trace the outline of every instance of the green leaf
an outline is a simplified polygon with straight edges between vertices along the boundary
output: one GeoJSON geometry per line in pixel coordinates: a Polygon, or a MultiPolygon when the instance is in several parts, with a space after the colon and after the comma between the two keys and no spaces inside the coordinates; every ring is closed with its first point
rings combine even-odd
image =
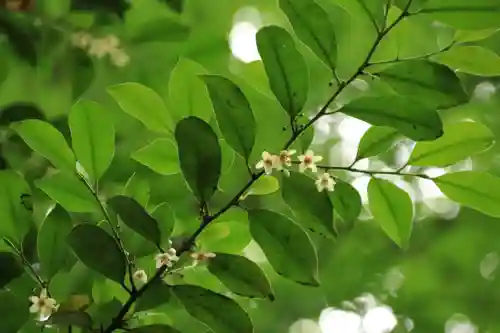
{"type": "Polygon", "coordinates": [[[402,134],[415,141],[421,141],[434,140],[443,135],[442,121],[434,108],[430,108],[421,104],[415,100],[394,95],[395,96],[369,97],[365,97],[357,99],[343,107],[341,110],[344,114],[354,117],[377,126],[385,126],[394,128],[402,134]]]}
{"type": "Polygon", "coordinates": [[[217,75],[202,75],[201,77],[207,86],[216,116],[218,125],[226,141],[231,147],[248,161],[255,141],[256,123],[249,102],[239,87],[228,79],[217,75]]]}
{"type": "Polygon", "coordinates": [[[174,212],[171,206],[166,202],[164,202],[158,206],[153,210],[152,215],[158,222],[160,230],[161,238],[161,245],[166,246],[168,245],[168,241],[171,236],[175,226],[175,217],[174,212]]]}
{"type": "Polygon", "coordinates": [[[156,245],[160,245],[161,237],[160,230],[157,221],[152,217],[148,213],[137,201],[129,197],[124,196],[116,196],[108,200],[108,203],[112,208],[120,217],[123,222],[130,228],[135,231],[146,239],[151,241],[156,245]]]}
{"type": "Polygon", "coordinates": [[[57,172],[43,178],[35,181],[35,185],[48,195],[52,199],[71,212],[85,213],[86,212],[94,212],[98,210],[98,202],[86,185],[79,179],[73,175],[61,172],[57,172]]]}
{"type": "Polygon", "coordinates": [[[253,238],[262,249],[270,264],[277,273],[287,278],[300,284],[315,286],[319,286],[318,277],[318,261],[315,250],[307,234],[297,225],[293,221],[278,213],[270,211],[257,209],[249,211],[249,215],[250,231],[253,238]]]}
{"type": "Polygon", "coordinates": [[[146,166],[155,172],[162,175],[172,175],[180,172],[179,161],[176,144],[172,140],[165,138],[159,138],[154,140],[147,145],[131,154],[131,158],[146,166]]]}
{"type": "Polygon", "coordinates": [[[427,0],[422,9],[417,12],[421,15],[425,15],[430,19],[442,22],[455,28],[472,30],[479,29],[495,28],[500,27],[500,6],[496,0],[478,0],[474,1],[464,0],[427,0]]]}
{"type": "Polygon", "coordinates": [[[293,27],[295,32],[302,42],[308,46],[325,65],[329,67],[332,71],[336,69],[337,46],[334,27],[327,13],[313,0],[308,1],[296,0],[279,0],[280,7],[288,17],[293,27]]]}
{"type": "Polygon", "coordinates": [[[289,177],[283,177],[282,182],[282,196],[284,200],[296,215],[298,220],[303,227],[318,233],[323,236],[329,235],[335,237],[336,233],[334,227],[333,206],[326,191],[318,192],[314,179],[302,173],[296,172],[292,172],[289,177]]]}
{"type": "Polygon", "coordinates": [[[41,121],[45,119],[43,112],[38,106],[32,103],[28,102],[16,102],[7,105],[0,110],[0,125],[9,126],[11,123],[23,121],[29,119],[37,119],[41,121]]]}
{"type": "MultiPolygon", "coordinates": [[[[362,203],[360,195],[356,189],[350,184],[344,181],[340,180],[336,180],[336,184],[333,192],[330,196],[335,210],[338,214],[344,221],[349,227],[346,229],[351,229],[354,223],[360,215],[362,208],[362,203]]],[[[339,227],[336,232],[340,233],[339,227]]]]}
{"type": "Polygon", "coordinates": [[[461,72],[475,75],[491,77],[500,75],[500,56],[488,49],[478,46],[456,46],[451,49],[432,58],[434,60],[450,67],[451,68],[461,72]]]}
{"type": "Polygon", "coordinates": [[[206,86],[198,75],[207,74],[207,70],[197,63],[188,59],[181,58],[176,65],[170,74],[169,89],[169,102],[170,108],[177,118],[181,119],[186,116],[196,116],[208,123],[213,114],[212,104],[206,86]]]}
{"type": "Polygon", "coordinates": [[[39,230],[37,249],[42,271],[48,280],[55,275],[67,262],[69,253],[68,252],[69,249],[66,242],[66,239],[72,229],[73,225],[70,215],[60,206],[56,205],[57,206],[53,209],[42,223],[39,230]]]}
{"type": "Polygon", "coordinates": [[[101,228],[97,226],[89,224],[80,224],[75,227],[67,237],[67,241],[78,258],[81,262],[91,269],[96,271],[108,278],[122,284],[126,273],[126,260],[124,255],[121,251],[113,237],[101,228]]]}
{"type": "Polygon", "coordinates": [[[86,330],[91,329],[92,325],[92,319],[89,314],[83,311],[66,311],[58,311],[50,316],[48,322],[53,325],[59,326],[63,328],[67,328],[69,326],[74,326],[82,328],[86,330]]]}
{"type": "Polygon", "coordinates": [[[64,170],[75,171],[76,167],[76,162],[74,154],[68,146],[62,134],[50,124],[41,120],[34,119],[30,119],[11,124],[11,127],[32,149],[47,159],[56,167],[64,170]]]}
{"type": "Polygon", "coordinates": [[[181,332],[171,326],[158,324],[154,324],[150,325],[144,326],[133,328],[134,329],[127,331],[130,333],[181,333],[181,332]]]}
{"type": "MultiPolygon", "coordinates": [[[[96,75],[96,70],[92,59],[89,55],[86,50],[71,47],[68,51],[67,56],[67,60],[72,66],[70,73],[70,81],[72,90],[72,94],[73,100],[76,100],[82,96],[89,88],[96,75]]],[[[67,64],[59,64],[63,66],[67,64]]]]}
{"type": "Polygon", "coordinates": [[[308,68],[301,54],[297,51],[294,40],[287,31],[277,26],[267,26],[257,33],[257,42],[258,50],[263,62],[269,81],[270,87],[276,97],[282,106],[287,112],[291,118],[295,118],[302,110],[307,98],[309,84],[308,79],[308,68]]]}
{"type": "Polygon", "coordinates": [[[125,187],[122,194],[128,197],[135,199],[138,203],[144,207],[148,205],[150,197],[150,187],[148,181],[145,177],[141,177],[137,172],[134,172],[130,178],[126,181],[125,187]]]}
{"type": "Polygon", "coordinates": [[[173,293],[179,300],[190,315],[206,325],[215,333],[232,333],[236,332],[243,333],[254,333],[253,326],[249,316],[236,302],[229,298],[198,286],[186,285],[177,285],[172,288],[173,293]]]}
{"type": "Polygon", "coordinates": [[[369,207],[374,219],[379,223],[383,231],[401,248],[407,248],[412,229],[413,221],[413,204],[410,197],[406,192],[387,180],[372,178],[368,185],[368,195],[369,207]]]}
{"type": "Polygon", "coordinates": [[[0,235],[5,236],[21,241],[29,230],[31,226],[31,214],[23,205],[23,195],[31,192],[30,191],[29,186],[23,178],[23,176],[14,170],[0,170],[0,235]]]}
{"type": "Polygon", "coordinates": [[[9,252],[0,252],[0,270],[3,274],[0,274],[0,288],[2,288],[15,279],[19,277],[24,274],[24,269],[18,257],[16,257],[13,253],[9,252]]]}
{"type": "Polygon", "coordinates": [[[463,205],[474,209],[491,216],[496,217],[500,217],[500,187],[500,178],[484,172],[472,171],[461,171],[443,175],[433,179],[435,183],[444,194],[451,200],[463,205]]]}
{"type": "Polygon", "coordinates": [[[176,21],[167,17],[163,17],[158,19],[150,20],[136,30],[138,31],[131,39],[134,43],[150,42],[178,42],[183,41],[189,37],[190,31],[190,27],[176,21]]]}
{"type": "Polygon", "coordinates": [[[274,300],[274,296],[269,282],[264,274],[257,264],[243,256],[221,253],[217,253],[215,258],[210,259],[208,266],[208,270],[220,280],[229,290],[238,295],[254,298],[266,298],[270,300],[274,300]]]}
{"type": "Polygon", "coordinates": [[[482,40],[487,38],[494,34],[498,31],[498,28],[489,28],[491,29],[477,30],[459,30],[455,31],[454,38],[455,41],[464,43],[465,42],[470,42],[482,40]]]}
{"type": "Polygon", "coordinates": [[[362,137],[359,143],[357,152],[356,161],[373,156],[376,156],[380,154],[389,150],[393,146],[395,141],[401,136],[395,129],[387,127],[375,126],[371,126],[365,133],[362,137]]]}
{"type": "Polygon", "coordinates": [[[207,202],[216,190],[221,172],[221,150],[217,136],[210,126],[202,120],[194,116],[190,116],[181,120],[177,125],[175,131],[175,138],[177,142],[180,166],[186,180],[191,189],[200,202],[207,202]]]}
{"type": "Polygon", "coordinates": [[[443,65],[430,62],[426,60],[413,60],[403,62],[376,74],[379,77],[390,85],[398,95],[414,98],[421,101],[430,107],[441,108],[450,108],[457,105],[467,103],[469,98],[465,92],[460,81],[455,72],[443,65]]]}
{"type": "Polygon", "coordinates": [[[149,310],[157,307],[168,302],[171,297],[171,288],[166,283],[161,280],[155,280],[151,285],[138,300],[135,309],[136,312],[149,310]]]}
{"type": "Polygon", "coordinates": [[[248,192],[249,195],[265,195],[270,194],[275,192],[280,188],[278,180],[273,176],[267,175],[263,175],[253,183],[248,192]]]}
{"type": "Polygon", "coordinates": [[[356,0],[362,8],[366,15],[373,23],[377,28],[377,30],[381,30],[385,22],[385,9],[387,4],[387,0],[356,0]]]}
{"type": "Polygon", "coordinates": [[[97,103],[87,100],[79,100],[73,107],[69,115],[68,123],[71,131],[72,147],[78,160],[93,181],[97,181],[101,177],[111,164],[114,155],[115,143],[115,129],[112,121],[105,110],[97,103]]]}
{"type": "Polygon", "coordinates": [[[128,82],[112,86],[107,89],[108,93],[112,96],[124,112],[139,120],[150,130],[161,133],[171,133],[174,126],[173,121],[161,97],[152,89],[138,83],[132,82],[128,82]]]}
{"type": "Polygon", "coordinates": [[[456,163],[469,157],[483,152],[491,147],[495,141],[495,136],[487,127],[480,123],[468,121],[464,121],[451,124],[445,127],[443,136],[434,141],[426,142],[420,142],[416,144],[407,164],[417,166],[427,166],[444,167],[456,163]]]}
{"type": "Polygon", "coordinates": [[[2,313],[2,332],[8,333],[12,333],[19,332],[24,324],[28,321],[29,317],[29,312],[27,308],[27,300],[20,297],[16,295],[12,292],[7,290],[0,290],[0,313],[2,313]]]}

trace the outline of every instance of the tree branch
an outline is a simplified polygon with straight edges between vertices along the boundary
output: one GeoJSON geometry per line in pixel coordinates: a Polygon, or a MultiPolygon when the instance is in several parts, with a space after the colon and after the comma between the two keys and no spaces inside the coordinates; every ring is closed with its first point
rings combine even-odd
{"type": "Polygon", "coordinates": [[[3,240],[7,246],[9,246],[20,258],[23,264],[28,270],[33,279],[38,283],[41,288],[47,288],[47,283],[43,281],[43,280],[34,269],[32,265],[26,258],[21,250],[17,249],[17,248],[11,241],[4,237],[3,240]]]}
{"type": "MultiPolygon", "coordinates": [[[[408,3],[403,11],[394,22],[378,34],[364,61],[353,75],[345,81],[341,82],[332,96],[325,104],[318,113],[303,126],[294,133],[284,146],[284,150],[288,149],[311,125],[327,112],[330,105],[339,95],[342,91],[360,75],[364,72],[378,46],[384,37],[403,19],[408,15],[408,10],[413,0],[408,0],[408,3]]],[[[241,196],[264,174],[264,170],[257,173],[252,173],[251,178],[245,186],[223,207],[219,211],[203,220],[198,228],[177,250],[177,255],[180,256],[185,252],[189,251],[197,238],[209,224],[239,202],[241,196]]],[[[132,294],[115,318],[113,318],[112,323],[102,333],[111,333],[122,326],[123,319],[137,299],[157,280],[159,280],[168,267],[165,264],[158,269],[153,277],[136,292],[132,294]]]]}
{"type": "MultiPolygon", "coordinates": [[[[338,166],[316,165],[318,169],[331,170],[340,170],[357,173],[361,173],[369,175],[378,175],[383,174],[387,175],[408,176],[426,179],[430,179],[432,178],[424,174],[411,173],[405,172],[400,171],[402,170],[389,171],[385,171],[367,170],[354,168],[351,166],[344,167],[338,166]]],[[[295,164],[296,162],[292,162],[295,164]]]]}

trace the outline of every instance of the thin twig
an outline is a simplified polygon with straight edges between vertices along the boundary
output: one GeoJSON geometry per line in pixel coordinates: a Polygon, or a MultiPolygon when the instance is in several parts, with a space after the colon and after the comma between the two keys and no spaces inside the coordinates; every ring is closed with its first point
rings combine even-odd
{"type": "Polygon", "coordinates": [[[382,174],[389,175],[404,176],[408,176],[426,179],[430,179],[432,178],[424,174],[411,173],[405,172],[399,171],[401,170],[389,171],[367,170],[354,168],[350,166],[344,167],[338,166],[316,165],[318,169],[331,170],[341,170],[356,173],[361,173],[369,175],[378,175],[382,174]]]}
{"type": "Polygon", "coordinates": [[[432,52],[423,55],[410,57],[402,58],[397,57],[397,58],[389,60],[372,62],[369,63],[368,66],[371,66],[387,64],[391,64],[408,61],[414,60],[418,60],[427,59],[433,56],[435,56],[447,51],[457,44],[457,43],[458,42],[454,41],[442,49],[432,52]]]}
{"type": "Polygon", "coordinates": [[[33,279],[39,284],[41,288],[45,288],[47,287],[47,283],[43,281],[43,280],[34,269],[32,264],[28,261],[24,255],[21,250],[17,249],[17,248],[11,241],[6,238],[3,238],[3,240],[7,246],[9,246],[15,253],[15,254],[19,256],[23,264],[28,270],[33,279]]]}
{"type": "MultiPolygon", "coordinates": [[[[315,116],[311,119],[302,127],[296,131],[284,146],[283,150],[287,150],[312,124],[326,113],[330,105],[348,85],[354,81],[358,76],[362,74],[368,65],[377,47],[385,36],[403,19],[408,15],[408,10],[413,0],[409,0],[405,8],[398,18],[388,27],[379,33],[366,58],[355,73],[347,80],[340,83],[335,92],[315,116]]],[[[177,255],[180,256],[185,252],[189,251],[197,238],[210,223],[219,217],[232,207],[238,204],[240,197],[264,174],[264,170],[257,173],[253,173],[251,178],[245,186],[224,206],[220,210],[214,214],[206,217],[195,232],[177,249],[177,255]]],[[[144,292],[156,281],[161,278],[163,274],[167,269],[167,265],[162,265],[156,272],[154,276],[135,293],[131,295],[117,315],[113,319],[111,323],[102,333],[110,333],[121,327],[125,316],[137,299],[141,297],[144,292]]]]}
{"type": "Polygon", "coordinates": [[[113,234],[113,236],[122,253],[124,254],[126,260],[128,271],[130,276],[129,278],[132,285],[132,289],[128,288],[124,282],[120,285],[132,296],[134,293],[135,285],[133,284],[132,275],[131,277],[132,269],[132,264],[129,258],[128,253],[125,248],[116,227],[114,226],[111,218],[104,204],[99,197],[98,193],[94,189],[90,183],[86,180],[84,176],[79,173],[76,174],[80,180],[87,188],[91,193],[98,204],[101,212],[105,220],[108,224],[113,234]]]}

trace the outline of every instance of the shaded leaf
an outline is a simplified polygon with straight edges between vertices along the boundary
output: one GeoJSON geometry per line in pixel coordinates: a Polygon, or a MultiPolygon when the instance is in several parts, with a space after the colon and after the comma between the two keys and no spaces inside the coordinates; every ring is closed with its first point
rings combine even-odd
{"type": "Polygon", "coordinates": [[[36,43],[40,38],[39,32],[32,23],[28,21],[28,18],[21,16],[12,15],[7,11],[0,11],[0,33],[5,35],[8,39],[9,45],[13,51],[20,58],[29,64],[30,66],[35,67],[38,62],[38,57],[36,47],[36,43]]]}
{"type": "Polygon", "coordinates": [[[390,84],[390,85],[398,95],[411,97],[421,101],[430,107],[443,108],[448,108],[468,102],[468,97],[463,88],[460,80],[454,72],[446,66],[430,62],[426,60],[414,60],[410,61],[405,61],[376,74],[384,81],[390,84]]]}
{"type": "Polygon", "coordinates": [[[131,157],[138,162],[148,167],[155,172],[162,175],[171,175],[180,172],[179,161],[176,144],[172,140],[165,138],[159,138],[154,140],[147,145],[132,153],[131,157]]]}
{"type": "Polygon", "coordinates": [[[390,149],[393,145],[397,138],[401,136],[395,129],[387,127],[375,126],[371,126],[365,133],[362,137],[359,143],[356,157],[356,161],[369,157],[378,155],[390,149]]]}
{"type": "Polygon", "coordinates": [[[469,157],[483,152],[491,147],[495,141],[495,137],[489,128],[478,122],[465,121],[451,124],[445,127],[443,136],[434,141],[426,142],[420,142],[416,144],[409,159],[408,164],[418,166],[432,166],[441,167],[456,163],[469,157]]]}
{"type": "Polygon", "coordinates": [[[318,277],[318,261],[315,250],[307,234],[296,224],[285,216],[275,212],[260,209],[249,211],[249,215],[250,231],[254,240],[260,245],[270,264],[277,273],[300,284],[315,286],[319,286],[318,277]]]}
{"type": "Polygon", "coordinates": [[[76,166],[76,162],[74,154],[68,146],[64,137],[59,131],[50,124],[44,121],[36,119],[30,119],[11,124],[11,128],[25,141],[28,146],[51,162],[57,168],[70,171],[75,171],[76,166]]]}
{"type": "Polygon", "coordinates": [[[132,36],[132,41],[136,43],[147,42],[178,42],[183,41],[189,37],[190,31],[190,27],[167,17],[163,17],[155,20],[148,20],[145,24],[136,29],[139,31],[132,36]]]}
{"type": "Polygon", "coordinates": [[[171,326],[158,324],[153,324],[151,325],[137,327],[129,331],[129,333],[179,333],[181,332],[171,326]]]}
{"type": "Polygon", "coordinates": [[[38,262],[37,250],[38,232],[37,225],[33,222],[32,222],[28,232],[25,235],[22,240],[21,247],[23,255],[29,263],[34,263],[38,262]]]}
{"type": "Polygon", "coordinates": [[[78,160],[93,181],[98,181],[110,165],[114,156],[115,144],[115,128],[112,120],[102,106],[90,100],[79,100],[73,107],[69,115],[68,123],[71,131],[72,147],[78,160]]]}
{"type": "Polygon", "coordinates": [[[141,235],[146,239],[152,241],[155,245],[159,245],[161,240],[160,230],[158,226],[158,222],[152,217],[148,213],[137,201],[129,197],[124,196],[116,196],[108,200],[108,203],[126,225],[141,235]]]}
{"type": "Polygon", "coordinates": [[[269,281],[257,264],[243,256],[221,253],[217,253],[215,258],[210,259],[208,266],[208,270],[220,280],[229,290],[238,295],[249,297],[266,298],[272,301],[274,297],[269,281]]]}
{"type": "Polygon", "coordinates": [[[95,70],[93,62],[86,51],[81,49],[73,47],[69,49],[69,56],[72,66],[70,74],[70,79],[72,90],[72,94],[73,100],[76,100],[85,93],[92,83],[95,76],[95,70]]]}
{"type": "Polygon", "coordinates": [[[265,195],[270,194],[275,192],[280,188],[278,180],[273,176],[267,175],[263,175],[253,183],[248,192],[249,195],[265,195]]]}
{"type": "Polygon", "coordinates": [[[257,33],[257,42],[258,50],[263,62],[269,81],[270,87],[276,97],[284,109],[286,110],[290,117],[295,118],[302,110],[306,101],[309,86],[308,77],[308,70],[305,62],[301,54],[297,51],[294,40],[287,31],[277,26],[267,26],[257,33]]]}
{"type": "Polygon", "coordinates": [[[442,192],[450,199],[460,204],[474,209],[491,216],[496,217],[500,217],[500,207],[498,204],[500,201],[500,178],[484,172],[474,171],[460,171],[446,174],[432,179],[442,192]]]}
{"type": "Polygon", "coordinates": [[[232,333],[236,332],[245,333],[252,333],[254,332],[252,323],[248,315],[236,302],[229,298],[198,286],[186,285],[177,285],[172,288],[173,293],[179,300],[190,315],[206,325],[215,333],[232,333]]]}
{"type": "Polygon", "coordinates": [[[29,119],[35,119],[44,120],[45,117],[41,109],[35,104],[28,102],[16,102],[6,106],[0,110],[0,125],[7,126],[14,122],[18,122],[29,119]]]}
{"type": "Polygon", "coordinates": [[[121,251],[113,237],[101,228],[97,226],[88,224],[80,224],[75,227],[67,237],[67,241],[80,261],[85,264],[89,268],[98,272],[110,279],[122,284],[126,271],[126,260],[124,255],[121,251]]]}
{"type": "Polygon", "coordinates": [[[442,121],[434,108],[430,108],[421,104],[415,100],[394,95],[395,96],[369,97],[364,97],[353,101],[342,108],[340,112],[367,122],[373,125],[380,126],[385,126],[394,128],[404,135],[416,141],[424,141],[437,139],[443,134],[442,121]]]}
{"type": "Polygon", "coordinates": [[[318,192],[317,188],[313,179],[305,174],[297,172],[292,172],[290,177],[283,177],[281,189],[283,198],[290,208],[297,215],[297,220],[303,227],[320,234],[324,236],[328,235],[335,237],[336,233],[334,227],[333,207],[327,192],[318,192]]]}
{"type": "Polygon", "coordinates": [[[19,297],[10,291],[4,290],[0,290],[0,313],[2,313],[2,332],[8,333],[12,333],[19,332],[21,328],[28,320],[30,316],[27,310],[27,305],[26,300],[19,297]]]}
{"type": "Polygon", "coordinates": [[[3,274],[0,274],[0,288],[2,288],[10,282],[15,279],[19,277],[24,273],[24,269],[18,257],[16,257],[13,253],[9,252],[0,252],[0,270],[3,274]]]}
{"type": "MultiPolygon", "coordinates": [[[[349,231],[353,226],[360,214],[362,209],[362,204],[361,197],[357,190],[350,184],[341,180],[336,180],[336,184],[334,190],[330,195],[334,208],[338,215],[343,219],[345,226],[342,227],[343,231],[349,231]]],[[[340,227],[336,220],[336,228],[338,233],[341,233],[340,227]]]]}
{"type": "Polygon", "coordinates": [[[207,88],[205,84],[199,76],[208,72],[199,64],[186,58],[181,58],[176,65],[170,74],[169,89],[169,104],[172,111],[179,120],[186,116],[195,116],[209,123],[213,114],[212,103],[209,96],[207,88]]]}
{"type": "Polygon", "coordinates": [[[256,129],[256,122],[248,100],[238,86],[228,79],[217,75],[202,75],[201,77],[207,86],[216,116],[218,125],[226,141],[231,147],[248,161],[250,155],[255,141],[256,129]]]}
{"type": "Polygon", "coordinates": [[[89,314],[83,311],[64,311],[59,310],[50,316],[48,320],[51,324],[63,327],[65,328],[71,325],[85,329],[90,329],[92,326],[92,319],[89,314]]]}
{"type": "Polygon", "coordinates": [[[130,8],[130,3],[126,0],[71,0],[71,9],[77,11],[82,10],[103,11],[115,14],[123,19],[126,11],[130,8]]]}
{"type": "Polygon", "coordinates": [[[0,170],[0,235],[9,237],[20,242],[32,226],[32,220],[30,211],[25,207],[23,198],[30,192],[28,185],[21,174],[13,170],[0,170]]]}
{"type": "Polygon", "coordinates": [[[161,280],[155,280],[152,284],[144,293],[138,300],[136,304],[135,311],[144,311],[152,309],[166,303],[170,301],[171,295],[171,288],[166,283],[161,280]]]}
{"type": "Polygon", "coordinates": [[[368,195],[369,207],[374,219],[378,222],[383,230],[399,247],[407,248],[412,229],[413,221],[413,204],[409,195],[404,191],[388,180],[372,178],[368,185],[368,195]]]}
{"type": "Polygon", "coordinates": [[[112,86],[107,89],[108,93],[113,97],[124,112],[139,120],[150,130],[162,133],[167,132],[172,132],[174,125],[170,115],[161,97],[152,89],[138,83],[132,82],[128,82],[112,86]]]}
{"type": "Polygon", "coordinates": [[[60,269],[64,267],[68,259],[68,252],[69,248],[66,242],[66,238],[70,233],[73,226],[70,215],[60,206],[56,205],[57,206],[53,209],[42,223],[40,227],[38,245],[38,254],[42,270],[46,278],[49,279],[57,273],[60,269]]]}
{"type": "Polygon", "coordinates": [[[186,0],[161,0],[165,3],[166,3],[169,8],[178,13],[182,13],[184,8],[184,1],[186,0]]]}
{"type": "Polygon", "coordinates": [[[57,172],[43,178],[35,181],[35,185],[48,195],[52,199],[71,212],[79,212],[83,213],[88,212],[93,212],[99,209],[98,202],[86,185],[74,175],[68,174],[61,172],[57,172]]]}
{"type": "Polygon", "coordinates": [[[184,176],[189,186],[200,202],[207,202],[216,190],[221,172],[221,150],[217,136],[209,125],[202,120],[196,117],[191,116],[181,120],[177,125],[175,131],[175,137],[178,147],[179,162],[184,176]]]}
{"type": "Polygon", "coordinates": [[[297,0],[279,0],[280,8],[284,11],[291,23],[297,36],[314,52],[323,63],[334,71],[336,66],[337,48],[336,37],[334,27],[328,15],[321,6],[317,4],[314,0],[307,1],[297,0]]]}
{"type": "Polygon", "coordinates": [[[460,29],[483,29],[500,27],[500,8],[496,0],[478,0],[474,1],[462,0],[426,0],[421,10],[417,11],[421,15],[425,15],[431,19],[436,20],[460,29]]]}
{"type": "Polygon", "coordinates": [[[434,60],[461,72],[475,75],[486,76],[500,76],[500,56],[488,49],[477,46],[462,46],[458,45],[445,52],[433,57],[434,60]]]}

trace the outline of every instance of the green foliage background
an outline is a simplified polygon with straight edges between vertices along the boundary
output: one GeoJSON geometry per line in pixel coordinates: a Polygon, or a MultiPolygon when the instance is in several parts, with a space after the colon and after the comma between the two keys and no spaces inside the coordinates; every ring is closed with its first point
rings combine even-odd
{"type": "MultiPolygon", "coordinates": [[[[247,311],[256,332],[285,332],[298,318],[317,318],[324,307],[338,307],[368,291],[391,307],[401,321],[412,318],[415,332],[443,331],[445,322],[454,314],[463,313],[484,332],[500,332],[497,314],[500,298],[498,279],[481,275],[480,264],[499,251],[500,177],[497,140],[500,128],[500,97],[494,88],[484,98],[485,87],[497,87],[500,74],[500,0],[399,0],[388,6],[386,0],[234,0],[136,1],[127,7],[123,1],[83,1],[55,0],[38,2],[31,12],[0,11],[0,139],[1,145],[0,208],[0,294],[1,332],[38,332],[40,328],[28,313],[28,300],[48,279],[51,295],[63,304],[60,317],[54,317],[49,331],[108,327],[130,297],[120,285],[128,271],[121,247],[127,249],[137,267],[145,269],[150,278],[155,274],[154,254],[172,239],[177,250],[186,250],[186,240],[203,223],[210,224],[197,238],[197,250],[221,253],[209,265],[183,270],[183,277],[170,276],[165,284],[156,282],[124,316],[132,329],[152,325],[168,325],[182,332],[252,332],[249,320],[239,307],[247,311]],[[434,181],[451,200],[463,205],[456,217],[439,216],[421,202],[412,202],[406,192],[386,179],[372,180],[368,188],[368,201],[362,208],[359,194],[349,184],[360,171],[375,177],[380,170],[381,160],[400,178],[410,183],[418,193],[416,178],[430,179],[424,172],[431,167],[447,167],[447,174],[434,181]],[[334,193],[317,193],[313,180],[293,171],[289,179],[276,172],[270,178],[253,169],[264,150],[277,154],[285,146],[302,152],[313,149],[338,179],[334,193]],[[289,141],[311,119],[338,111],[374,125],[359,143],[356,160],[371,158],[367,170],[340,162],[339,134],[333,129],[325,140],[313,140],[313,125],[294,142],[289,141]],[[244,63],[232,57],[228,37],[239,9],[251,6],[262,14],[256,41],[263,61],[244,63]],[[85,30],[97,37],[115,34],[131,60],[125,67],[115,67],[108,58],[98,59],[71,45],[71,34],[85,30]],[[386,274],[396,269],[405,276],[402,285],[393,293],[386,287],[386,274]],[[397,157],[397,147],[415,144],[404,171],[397,157]],[[253,242],[245,253],[260,269],[240,256],[253,237],[266,254],[253,242]],[[476,172],[457,171],[466,159],[476,172]],[[84,166],[86,175],[75,172],[76,159],[84,166]],[[228,207],[243,194],[239,207],[228,207]],[[250,287],[242,272],[251,272],[250,287]],[[249,190],[249,179],[260,177],[249,190]],[[108,241],[118,233],[121,242],[108,241]],[[369,89],[358,88],[361,79],[369,89]]],[[[174,332],[171,328],[152,326],[132,332],[174,332]]],[[[178,264],[190,265],[187,254],[178,264]]],[[[406,332],[402,323],[395,330],[406,332]]]]}

